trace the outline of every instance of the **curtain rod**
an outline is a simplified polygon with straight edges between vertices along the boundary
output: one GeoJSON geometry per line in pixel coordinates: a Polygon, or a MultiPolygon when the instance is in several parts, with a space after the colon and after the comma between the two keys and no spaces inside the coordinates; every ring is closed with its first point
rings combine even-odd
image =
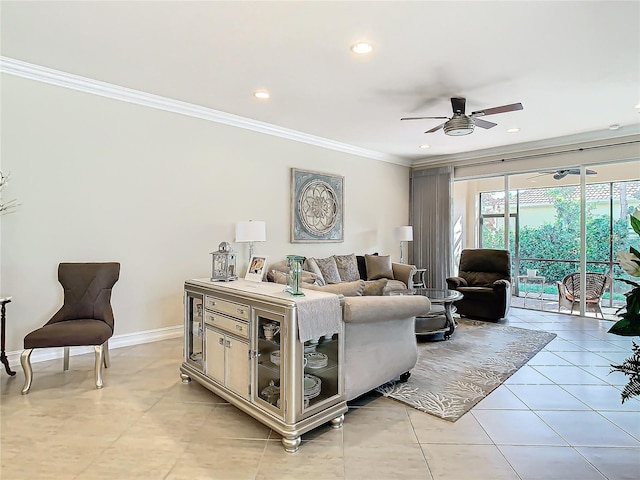
{"type": "Polygon", "coordinates": [[[465,164],[456,164],[455,167],[463,167],[481,165],[506,162],[505,161],[529,159],[571,153],[618,146],[640,143],[640,139],[631,141],[602,145],[598,145],[586,147],[573,148],[565,150],[532,154],[493,160],[489,160],[482,162],[477,162],[465,164]]]}

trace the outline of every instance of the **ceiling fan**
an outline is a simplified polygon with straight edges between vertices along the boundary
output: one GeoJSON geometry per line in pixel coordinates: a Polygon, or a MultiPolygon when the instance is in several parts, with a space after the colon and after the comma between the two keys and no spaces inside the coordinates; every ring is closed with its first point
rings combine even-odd
{"type": "Polygon", "coordinates": [[[452,117],[439,116],[419,117],[405,117],[400,120],[440,119],[447,119],[447,121],[425,132],[426,133],[432,133],[444,128],[445,134],[453,136],[460,136],[469,134],[473,132],[476,125],[482,128],[487,129],[492,128],[498,124],[478,118],[479,117],[520,110],[524,109],[521,103],[517,103],[490,108],[472,112],[471,115],[466,115],[465,110],[466,98],[452,97],[451,102],[453,113],[452,117]]]}
{"type": "MultiPolygon", "coordinates": [[[[554,180],[560,180],[564,178],[568,175],[580,175],[580,168],[573,168],[571,169],[564,169],[555,171],[545,172],[540,172],[539,174],[528,178],[536,178],[540,176],[549,175],[553,175],[554,180]]],[[[596,175],[597,173],[596,171],[588,169],[585,170],[586,175],[596,175]]]]}

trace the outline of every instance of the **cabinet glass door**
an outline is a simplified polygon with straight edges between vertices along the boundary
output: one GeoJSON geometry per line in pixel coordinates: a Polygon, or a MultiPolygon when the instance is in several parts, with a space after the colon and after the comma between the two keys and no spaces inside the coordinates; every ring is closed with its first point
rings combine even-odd
{"type": "Polygon", "coordinates": [[[185,361],[203,371],[204,367],[203,350],[204,343],[203,340],[204,336],[203,307],[203,295],[191,292],[185,292],[185,361]]]}
{"type": "Polygon", "coordinates": [[[283,318],[275,314],[260,311],[256,309],[256,330],[255,334],[257,351],[256,386],[256,398],[266,403],[270,409],[281,412],[281,388],[283,388],[281,359],[285,353],[282,349],[284,345],[281,341],[281,330],[283,318]]]}
{"type": "Polygon", "coordinates": [[[304,358],[303,395],[303,409],[312,409],[324,401],[339,394],[339,356],[340,352],[338,338],[338,334],[334,334],[312,339],[304,344],[304,358]]]}

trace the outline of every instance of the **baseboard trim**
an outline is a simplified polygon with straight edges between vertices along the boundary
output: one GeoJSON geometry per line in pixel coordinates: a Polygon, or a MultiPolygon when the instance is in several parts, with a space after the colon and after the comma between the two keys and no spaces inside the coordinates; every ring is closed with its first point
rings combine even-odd
{"type": "MultiPolygon", "coordinates": [[[[170,327],[114,336],[109,341],[109,349],[112,350],[119,348],[155,342],[175,338],[182,337],[184,329],[183,325],[179,325],[170,327]]],[[[35,349],[32,354],[30,359],[32,364],[57,359],[62,359],[64,354],[64,347],[57,348],[35,349]]],[[[7,357],[14,372],[20,364],[19,360],[22,351],[8,352],[7,357]]],[[[70,350],[70,356],[80,355],[94,352],[93,347],[86,346],[80,347],[72,347],[70,350]]]]}

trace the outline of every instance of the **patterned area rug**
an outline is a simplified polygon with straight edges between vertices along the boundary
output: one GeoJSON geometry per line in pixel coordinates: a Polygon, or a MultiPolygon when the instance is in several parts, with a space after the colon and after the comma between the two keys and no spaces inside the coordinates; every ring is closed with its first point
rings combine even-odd
{"type": "Polygon", "coordinates": [[[377,388],[378,392],[407,404],[417,409],[445,419],[454,422],[501,384],[557,336],[551,333],[501,325],[493,323],[466,319],[458,319],[458,328],[448,341],[418,341],[418,360],[407,383],[391,382],[377,388]]]}

